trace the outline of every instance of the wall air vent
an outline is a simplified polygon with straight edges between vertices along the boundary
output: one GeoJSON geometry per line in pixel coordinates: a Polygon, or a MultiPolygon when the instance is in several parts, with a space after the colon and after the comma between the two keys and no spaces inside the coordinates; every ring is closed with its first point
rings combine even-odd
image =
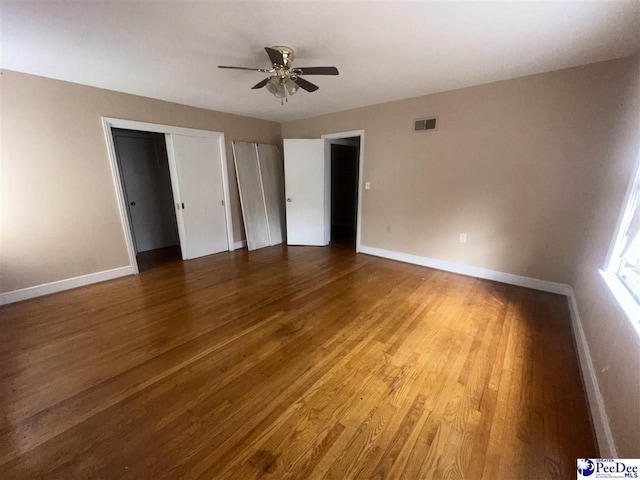
{"type": "Polygon", "coordinates": [[[414,121],[414,131],[420,131],[435,130],[437,123],[437,118],[433,117],[434,118],[419,119],[414,121]]]}

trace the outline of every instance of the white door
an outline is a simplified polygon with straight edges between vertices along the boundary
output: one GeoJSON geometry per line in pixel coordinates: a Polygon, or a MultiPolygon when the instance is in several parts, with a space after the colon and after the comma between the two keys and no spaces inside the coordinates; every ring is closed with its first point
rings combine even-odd
{"type": "Polygon", "coordinates": [[[277,146],[266,144],[257,144],[258,159],[262,181],[267,217],[269,226],[270,242],[271,246],[283,243],[285,235],[285,201],[284,178],[282,150],[277,146]]]}
{"type": "Polygon", "coordinates": [[[256,144],[243,142],[233,142],[233,150],[236,169],[236,176],[238,184],[248,249],[250,251],[266,247],[271,244],[265,201],[260,170],[258,162],[256,144]]]}
{"type": "Polygon", "coordinates": [[[315,245],[320,246],[329,244],[330,228],[328,224],[330,208],[328,175],[329,169],[327,150],[323,139],[284,139],[284,144],[287,244],[292,245],[315,245]]]}
{"type": "Polygon", "coordinates": [[[220,139],[172,134],[167,135],[171,163],[175,164],[174,174],[177,178],[178,192],[174,192],[177,209],[183,259],[191,259],[228,250],[227,226],[224,203],[224,192],[220,151],[220,139]]]}

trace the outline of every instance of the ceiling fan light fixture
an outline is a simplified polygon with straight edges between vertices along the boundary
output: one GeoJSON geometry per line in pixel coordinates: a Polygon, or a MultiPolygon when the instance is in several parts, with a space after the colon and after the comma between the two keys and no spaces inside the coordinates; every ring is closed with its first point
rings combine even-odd
{"type": "Polygon", "coordinates": [[[285,83],[285,85],[288,95],[293,95],[298,91],[299,87],[299,86],[293,79],[289,78],[285,83]]]}
{"type": "Polygon", "coordinates": [[[284,98],[286,94],[284,85],[283,85],[278,77],[273,77],[268,81],[266,85],[266,89],[277,98],[284,98]]]}

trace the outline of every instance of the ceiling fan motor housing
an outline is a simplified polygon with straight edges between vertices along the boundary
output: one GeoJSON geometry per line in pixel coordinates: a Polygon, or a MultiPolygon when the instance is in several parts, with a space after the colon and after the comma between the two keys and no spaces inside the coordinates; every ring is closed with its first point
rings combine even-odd
{"type": "Polygon", "coordinates": [[[282,53],[284,64],[283,66],[290,70],[292,63],[294,57],[294,51],[290,47],[284,46],[273,46],[272,49],[277,50],[282,53]]]}

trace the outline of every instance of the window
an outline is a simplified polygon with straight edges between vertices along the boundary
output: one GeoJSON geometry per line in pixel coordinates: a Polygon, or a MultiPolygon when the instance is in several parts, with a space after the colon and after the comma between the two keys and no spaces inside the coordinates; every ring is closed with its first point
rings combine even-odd
{"type": "Polygon", "coordinates": [[[607,267],[602,273],[604,279],[622,308],[638,329],[640,326],[640,169],[638,169],[632,184],[629,188],[626,204],[621,218],[607,267]]]}
{"type": "Polygon", "coordinates": [[[616,273],[637,303],[640,297],[640,244],[638,206],[636,201],[633,211],[632,218],[622,238],[621,249],[621,253],[619,259],[619,267],[616,273]]]}

